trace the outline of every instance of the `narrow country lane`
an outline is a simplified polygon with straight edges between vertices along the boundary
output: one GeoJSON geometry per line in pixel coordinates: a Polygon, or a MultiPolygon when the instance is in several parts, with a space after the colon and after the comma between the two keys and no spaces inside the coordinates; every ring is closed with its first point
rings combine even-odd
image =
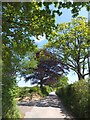
{"type": "Polygon", "coordinates": [[[21,112],[23,112],[24,116],[24,118],[61,118],[65,119],[68,118],[72,118],[71,115],[68,114],[62,104],[60,100],[55,93],[56,92],[52,92],[49,94],[50,95],[40,100],[38,100],[27,102],[20,102],[18,105],[21,112]]]}

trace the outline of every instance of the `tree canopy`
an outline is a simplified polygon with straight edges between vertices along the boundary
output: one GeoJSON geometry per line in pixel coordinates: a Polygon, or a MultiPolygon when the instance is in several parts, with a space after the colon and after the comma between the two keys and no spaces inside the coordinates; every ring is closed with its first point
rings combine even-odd
{"type": "Polygon", "coordinates": [[[36,59],[38,62],[38,63],[37,67],[33,68],[33,70],[33,71],[27,74],[27,71],[30,71],[32,68],[30,67],[27,69],[26,70],[24,69],[23,73],[25,77],[25,80],[26,82],[30,80],[32,81],[32,84],[36,84],[34,83],[40,84],[40,88],[42,88],[44,84],[45,85],[52,85],[52,86],[56,84],[58,84],[58,78],[62,77],[64,73],[66,73],[65,69],[66,70],[68,71],[68,68],[66,64],[54,57],[52,53],[47,51],[43,49],[41,50],[39,50],[36,54],[36,59]]]}
{"type": "Polygon", "coordinates": [[[72,19],[72,21],[67,23],[63,23],[58,25],[57,29],[54,30],[50,36],[50,42],[45,46],[47,46],[49,51],[52,49],[52,53],[56,55],[59,59],[59,57],[62,58],[63,61],[67,64],[70,69],[77,73],[79,80],[83,78],[87,75],[89,74],[87,70],[87,74],[86,71],[85,71],[87,67],[88,51],[89,50],[87,50],[89,46],[88,41],[88,23],[87,23],[85,18],[83,17],[79,17],[75,19],[72,19]]]}

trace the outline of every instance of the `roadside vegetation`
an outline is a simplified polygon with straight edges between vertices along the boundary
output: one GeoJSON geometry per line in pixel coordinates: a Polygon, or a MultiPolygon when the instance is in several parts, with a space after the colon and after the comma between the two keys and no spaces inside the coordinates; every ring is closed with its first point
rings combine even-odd
{"type": "Polygon", "coordinates": [[[21,98],[18,100],[22,100],[26,97],[29,97],[30,99],[31,100],[33,96],[33,95],[37,94],[41,97],[46,97],[44,96],[50,95],[48,94],[54,90],[54,88],[47,86],[43,86],[43,88],[42,92],[39,86],[35,86],[33,87],[17,87],[18,91],[18,93],[16,97],[17,98],[21,98]]]}
{"type": "Polygon", "coordinates": [[[90,101],[89,103],[90,97],[89,89],[90,90],[88,83],[88,80],[83,80],[83,79],[79,81],[74,83],[75,84],[71,84],[64,87],[62,87],[56,90],[56,94],[62,99],[62,101],[64,104],[68,109],[69,110],[71,111],[76,118],[80,118],[84,119],[82,118],[88,118],[89,120],[90,116],[90,111],[89,106],[90,108],[90,101]]]}
{"type": "Polygon", "coordinates": [[[0,48],[2,53],[2,57],[0,57],[0,66],[2,66],[2,91],[0,91],[2,95],[2,118],[5,119],[14,119],[21,118],[16,106],[16,97],[20,97],[22,100],[26,96],[31,96],[36,93],[41,96],[45,96],[49,94],[53,89],[53,88],[57,87],[58,89],[56,93],[63,99],[64,102],[68,107],[70,103],[70,109],[74,112],[77,117],[88,117],[88,105],[90,107],[90,102],[88,102],[90,99],[90,92],[88,92],[88,88],[87,81],[83,80],[88,75],[90,78],[90,57],[89,53],[90,48],[89,43],[90,39],[87,19],[83,17],[77,17],[81,8],[86,7],[87,11],[90,11],[89,2],[32,2],[17,2],[19,3],[13,2],[2,2],[2,13],[1,11],[2,17],[2,47],[0,48]],[[72,17],[76,17],[76,19],[73,18],[71,22],[67,23],[59,24],[56,23],[56,15],[59,16],[62,14],[61,9],[64,8],[70,9],[72,13],[72,17]],[[17,87],[17,83],[16,78],[20,76],[20,77],[24,77],[26,81],[31,80],[33,84],[37,82],[37,85],[40,85],[40,88],[36,86],[37,87],[27,88],[28,87],[21,88],[17,87]],[[78,76],[78,82],[71,85],[67,85],[67,78],[63,78],[63,81],[59,78],[69,73],[69,69],[74,71],[78,76]],[[38,47],[35,43],[35,39],[40,40],[39,38],[43,36],[44,33],[48,42],[48,44],[40,49],[38,47]],[[58,79],[60,80],[59,85],[57,86],[58,79]],[[50,9],[53,4],[54,9],[50,9]],[[40,51],[37,55],[35,54],[40,51]],[[43,57],[46,58],[48,59],[43,59],[43,57]],[[54,83],[55,87],[52,86],[54,83]],[[28,75],[30,75],[29,77],[28,79],[28,75]],[[25,57],[25,62],[24,60],[25,57]]]}

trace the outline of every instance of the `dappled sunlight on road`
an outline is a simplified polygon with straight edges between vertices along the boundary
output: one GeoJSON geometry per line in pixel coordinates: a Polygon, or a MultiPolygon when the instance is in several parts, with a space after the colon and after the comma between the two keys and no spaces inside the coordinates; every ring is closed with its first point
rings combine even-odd
{"type": "Polygon", "coordinates": [[[28,107],[28,111],[26,111],[24,119],[25,118],[66,118],[70,117],[67,113],[60,100],[55,93],[56,92],[53,92],[49,94],[50,95],[43,98],[44,99],[30,101],[28,102],[19,102],[18,105],[20,108],[21,106],[26,107],[26,106],[28,107]],[[30,107],[30,112],[29,110],[30,107]]]}

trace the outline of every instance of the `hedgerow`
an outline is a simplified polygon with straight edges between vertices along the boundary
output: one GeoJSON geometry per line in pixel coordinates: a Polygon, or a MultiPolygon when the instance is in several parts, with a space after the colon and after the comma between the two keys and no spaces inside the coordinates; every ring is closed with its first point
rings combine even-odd
{"type": "Polygon", "coordinates": [[[16,82],[15,79],[10,77],[11,78],[7,77],[8,78],[4,77],[3,76],[3,80],[2,84],[3,82],[2,89],[2,118],[5,119],[3,118],[8,119],[9,118],[16,119],[20,118],[20,114],[18,109],[16,105],[16,100],[15,100],[17,92],[16,82]]]}
{"type": "Polygon", "coordinates": [[[84,80],[81,80],[73,84],[71,84],[65,87],[61,88],[59,88],[56,92],[56,94],[60,97],[67,108],[72,111],[72,112],[75,116],[77,118],[89,118],[90,116],[90,95],[88,81],[84,80]]]}

